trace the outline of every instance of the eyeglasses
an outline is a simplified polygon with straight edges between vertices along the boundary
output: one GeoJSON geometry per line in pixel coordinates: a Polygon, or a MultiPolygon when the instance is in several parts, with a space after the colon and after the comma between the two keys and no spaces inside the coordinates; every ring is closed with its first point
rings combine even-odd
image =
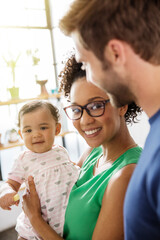
{"type": "Polygon", "coordinates": [[[99,117],[103,115],[105,111],[105,105],[110,101],[108,98],[107,100],[99,101],[92,102],[87,104],[83,106],[79,105],[73,105],[63,108],[66,114],[70,120],[77,120],[81,118],[83,114],[83,110],[85,109],[89,116],[94,117],[99,117]]]}

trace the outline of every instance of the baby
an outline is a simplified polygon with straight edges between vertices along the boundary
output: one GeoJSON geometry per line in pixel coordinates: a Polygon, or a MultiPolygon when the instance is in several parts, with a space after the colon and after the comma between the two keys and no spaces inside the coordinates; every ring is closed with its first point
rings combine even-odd
{"type": "MultiPolygon", "coordinates": [[[[40,199],[42,216],[47,223],[61,236],[63,235],[63,228],[65,211],[71,189],[78,178],[79,172],[78,168],[70,160],[66,150],[64,147],[53,145],[55,136],[59,134],[61,129],[61,125],[59,122],[59,110],[49,102],[36,100],[25,104],[20,110],[18,118],[19,133],[24,142],[24,143],[28,150],[21,153],[14,163],[12,170],[8,175],[8,179],[0,191],[0,208],[10,210],[12,205],[20,203],[15,197],[22,183],[28,180],[28,176],[32,175],[36,184],[36,188],[40,199]]],[[[40,239],[32,227],[27,216],[26,217],[23,211],[18,218],[17,221],[16,229],[20,237],[26,239],[40,239]]]]}

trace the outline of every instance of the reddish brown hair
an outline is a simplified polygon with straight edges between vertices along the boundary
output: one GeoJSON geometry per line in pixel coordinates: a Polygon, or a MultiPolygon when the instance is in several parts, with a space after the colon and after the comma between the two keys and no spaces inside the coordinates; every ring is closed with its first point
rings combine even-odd
{"type": "Polygon", "coordinates": [[[104,49],[107,43],[112,39],[118,39],[127,42],[138,55],[145,60],[150,62],[154,64],[160,64],[160,0],[88,0],[75,0],[70,7],[69,11],[66,14],[61,20],[59,25],[61,30],[67,35],[71,35],[71,32],[78,31],[80,35],[80,39],[84,47],[93,51],[96,56],[101,60],[103,60],[104,49]]]}

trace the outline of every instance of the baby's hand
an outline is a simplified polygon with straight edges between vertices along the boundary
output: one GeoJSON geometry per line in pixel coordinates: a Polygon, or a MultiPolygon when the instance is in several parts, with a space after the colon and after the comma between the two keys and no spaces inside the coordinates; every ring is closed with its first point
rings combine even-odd
{"type": "Polygon", "coordinates": [[[20,200],[14,201],[14,197],[16,194],[16,192],[11,192],[13,193],[8,193],[1,197],[0,200],[0,207],[5,210],[11,210],[11,206],[14,205],[18,205],[19,201],[20,200]]]}

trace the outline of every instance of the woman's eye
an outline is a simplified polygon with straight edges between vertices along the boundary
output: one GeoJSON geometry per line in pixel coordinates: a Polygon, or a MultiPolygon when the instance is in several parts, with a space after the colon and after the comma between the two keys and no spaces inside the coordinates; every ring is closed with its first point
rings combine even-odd
{"type": "Polygon", "coordinates": [[[74,114],[78,114],[80,111],[81,110],[77,108],[73,108],[75,109],[72,109],[72,113],[74,114]]]}
{"type": "Polygon", "coordinates": [[[91,108],[92,110],[96,110],[102,108],[104,106],[100,103],[94,103],[94,104],[91,108]]]}

